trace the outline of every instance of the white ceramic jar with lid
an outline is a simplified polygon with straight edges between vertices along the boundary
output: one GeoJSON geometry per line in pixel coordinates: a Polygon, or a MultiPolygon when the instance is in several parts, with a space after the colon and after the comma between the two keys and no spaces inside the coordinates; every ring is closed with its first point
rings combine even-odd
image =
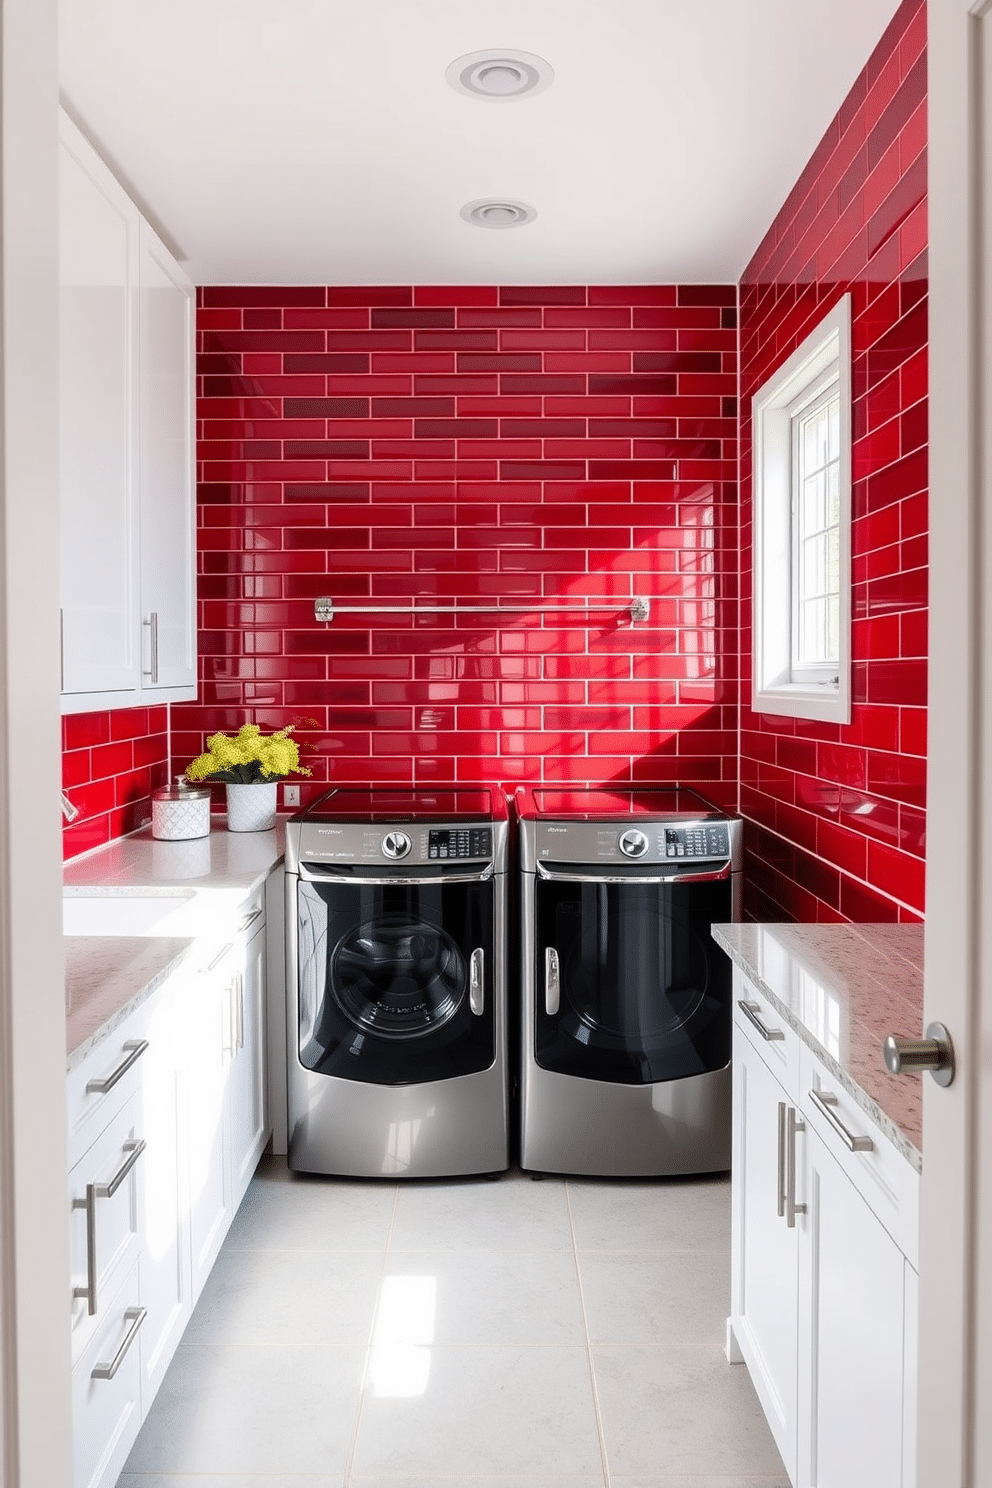
{"type": "Polygon", "coordinates": [[[152,834],[155,839],[178,840],[205,837],[210,833],[210,790],[206,786],[192,786],[180,775],[174,784],[157,788],[152,795],[152,834]]]}

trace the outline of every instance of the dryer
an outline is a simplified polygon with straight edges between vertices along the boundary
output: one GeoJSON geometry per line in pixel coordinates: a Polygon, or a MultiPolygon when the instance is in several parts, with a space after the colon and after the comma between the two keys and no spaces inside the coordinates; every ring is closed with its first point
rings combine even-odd
{"type": "Polygon", "coordinates": [[[650,1176],[726,1170],[731,1164],[731,963],[709,934],[712,923],[740,918],[742,825],[687,789],[615,787],[594,790],[531,789],[518,792],[522,968],[521,1166],[529,1170],[610,1176],[650,1176]]]}
{"type": "Polygon", "coordinates": [[[433,790],[334,787],[286,823],[289,1167],[297,1171],[394,1179],[497,1172],[508,1167],[508,1091],[506,1045],[507,811],[499,791],[453,787],[433,790]]]}

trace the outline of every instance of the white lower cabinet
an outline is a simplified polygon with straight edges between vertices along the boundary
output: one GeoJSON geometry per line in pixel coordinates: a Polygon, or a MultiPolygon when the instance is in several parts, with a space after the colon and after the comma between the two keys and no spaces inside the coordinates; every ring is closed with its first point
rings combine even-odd
{"type": "Polygon", "coordinates": [[[68,1078],[70,1239],[72,1266],[74,1488],[112,1488],[172,1357],[267,1140],[265,1038],[266,1016],[264,899],[259,895],[241,909],[228,932],[195,947],[192,957],[84,1059],[68,1078]]]}
{"type": "Polygon", "coordinates": [[[918,1221],[918,1174],[753,986],[735,972],[733,1201],[731,1355],[746,1362],[792,1485],[801,1488],[914,1488],[916,1392],[916,1252],[918,1221]]]}

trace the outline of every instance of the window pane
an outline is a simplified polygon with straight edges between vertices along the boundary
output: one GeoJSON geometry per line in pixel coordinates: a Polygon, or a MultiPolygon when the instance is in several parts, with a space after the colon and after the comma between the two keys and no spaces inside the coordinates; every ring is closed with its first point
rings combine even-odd
{"type": "Polygon", "coordinates": [[[803,482],[803,504],[801,526],[803,533],[819,530],[827,524],[827,483],[823,472],[807,477],[803,482]]]}
{"type": "Polygon", "coordinates": [[[828,553],[827,534],[821,534],[805,541],[803,545],[802,590],[803,597],[819,596],[825,592],[827,587],[828,553]]]}
{"type": "Polygon", "coordinates": [[[827,602],[823,599],[807,600],[802,607],[804,655],[801,659],[802,664],[809,666],[824,662],[827,658],[826,650],[827,632],[827,602]]]}
{"type": "Polygon", "coordinates": [[[839,459],[839,416],[840,410],[839,397],[831,401],[828,407],[829,431],[828,458],[833,461],[839,459]]]}
{"type": "Polygon", "coordinates": [[[835,525],[839,523],[840,509],[839,484],[839,461],[834,461],[824,473],[826,485],[826,518],[823,525],[835,525]]]}

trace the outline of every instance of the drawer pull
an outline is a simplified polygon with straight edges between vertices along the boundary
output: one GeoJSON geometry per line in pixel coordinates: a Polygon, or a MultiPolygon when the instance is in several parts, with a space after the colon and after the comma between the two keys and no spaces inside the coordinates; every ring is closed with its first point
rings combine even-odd
{"type": "Polygon", "coordinates": [[[244,933],[263,913],[262,907],[257,907],[251,912],[247,914],[237,926],[237,933],[244,933]]]}
{"type": "Polygon", "coordinates": [[[106,1078],[88,1080],[85,1093],[103,1094],[112,1089],[148,1048],[148,1040],[128,1040],[123,1045],[123,1050],[128,1051],[127,1056],[106,1078]]]}
{"type": "Polygon", "coordinates": [[[805,1131],[805,1123],[799,1116],[795,1108],[790,1106],[787,1112],[785,1136],[786,1141],[785,1167],[786,1171],[785,1214],[787,1227],[791,1229],[795,1228],[796,1216],[807,1214],[807,1205],[796,1201],[796,1134],[805,1131]]]}
{"type": "Polygon", "coordinates": [[[87,1299],[87,1315],[94,1316],[98,1310],[97,1287],[96,1199],[114,1197],[124,1179],[134,1166],[146,1146],[144,1139],[126,1141],[123,1145],[123,1150],[126,1154],[124,1161],[107,1183],[87,1183],[85,1198],[72,1200],[73,1209],[85,1209],[86,1216],[87,1285],[73,1287],[73,1297],[87,1299]]]}
{"type": "Polygon", "coordinates": [[[837,1115],[834,1108],[838,1105],[838,1097],[834,1094],[813,1089],[808,1093],[814,1105],[822,1114],[850,1151],[855,1152],[865,1152],[874,1150],[874,1142],[869,1136],[857,1136],[850,1132],[837,1115]]]}
{"type": "Polygon", "coordinates": [[[92,1371],[91,1378],[102,1380],[113,1380],[122,1362],[134,1341],[147,1315],[147,1309],[142,1307],[131,1307],[124,1312],[124,1320],[130,1324],[127,1332],[114,1358],[107,1364],[97,1364],[92,1371]]]}
{"type": "Polygon", "coordinates": [[[779,1101],[778,1106],[777,1137],[777,1203],[776,1212],[778,1218],[784,1218],[786,1210],[786,1182],[785,1173],[787,1106],[785,1102],[779,1101]]]}
{"type": "Polygon", "coordinates": [[[222,947],[211,961],[205,966],[200,968],[201,974],[212,972],[224,958],[233,949],[233,943],[227,943],[222,947]]]}
{"type": "Polygon", "coordinates": [[[739,999],[738,1006],[766,1042],[782,1040],[786,1037],[783,1029],[776,1028],[770,1028],[766,1026],[759,1016],[761,1010],[760,1003],[739,999]]]}

